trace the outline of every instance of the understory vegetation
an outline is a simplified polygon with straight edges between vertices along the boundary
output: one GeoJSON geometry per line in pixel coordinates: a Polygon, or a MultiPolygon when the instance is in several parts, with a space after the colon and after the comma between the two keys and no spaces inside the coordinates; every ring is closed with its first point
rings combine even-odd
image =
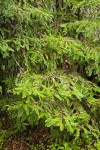
{"type": "Polygon", "coordinates": [[[72,150],[100,150],[100,1],[98,0],[23,0],[0,0],[0,119],[0,149],[5,150],[72,150]]]}

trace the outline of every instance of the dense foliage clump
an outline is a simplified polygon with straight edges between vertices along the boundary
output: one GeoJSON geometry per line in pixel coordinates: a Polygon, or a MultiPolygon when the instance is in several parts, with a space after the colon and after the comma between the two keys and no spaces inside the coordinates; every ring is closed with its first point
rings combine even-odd
{"type": "MultiPolygon", "coordinates": [[[[64,0],[60,1],[34,0],[1,0],[0,3],[0,110],[1,108],[0,114],[1,118],[0,125],[0,141],[2,146],[5,139],[6,139],[17,132],[25,132],[34,128],[40,127],[49,129],[49,141],[47,148],[50,149],[79,150],[79,149],[100,150],[100,122],[99,118],[100,114],[100,47],[100,37],[99,4],[100,4],[99,0],[64,0]]],[[[45,146],[40,143],[38,148],[37,145],[31,147],[31,149],[40,149],[42,150],[45,146]]]]}

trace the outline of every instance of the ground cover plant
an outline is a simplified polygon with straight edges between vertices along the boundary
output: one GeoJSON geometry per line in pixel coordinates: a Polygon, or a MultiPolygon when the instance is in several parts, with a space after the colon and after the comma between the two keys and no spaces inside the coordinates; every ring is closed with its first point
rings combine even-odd
{"type": "Polygon", "coordinates": [[[100,118],[99,120],[100,112],[100,19],[100,4],[99,0],[61,0],[63,1],[57,0],[52,1],[48,0],[1,0],[0,3],[0,118],[1,116],[0,125],[0,141],[1,149],[8,150],[12,149],[17,150],[21,149],[25,150],[46,150],[63,150],[100,150],[100,118]]]}

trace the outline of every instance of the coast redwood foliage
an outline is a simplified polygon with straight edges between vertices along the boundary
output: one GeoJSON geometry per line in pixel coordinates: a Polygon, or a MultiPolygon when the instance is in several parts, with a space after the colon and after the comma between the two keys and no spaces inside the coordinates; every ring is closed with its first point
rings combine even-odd
{"type": "MultiPolygon", "coordinates": [[[[60,149],[67,150],[100,150],[100,73],[100,0],[24,0],[0,0],[0,118],[1,116],[0,125],[0,145],[3,145],[4,141],[10,138],[15,134],[21,132],[28,132],[28,136],[30,139],[29,132],[34,130],[38,131],[46,129],[46,133],[49,141],[45,149],[52,150],[60,149]]],[[[35,145],[35,142],[29,142],[32,150],[36,149],[41,150],[45,147],[45,142],[41,144],[39,138],[39,146],[35,145]]]]}

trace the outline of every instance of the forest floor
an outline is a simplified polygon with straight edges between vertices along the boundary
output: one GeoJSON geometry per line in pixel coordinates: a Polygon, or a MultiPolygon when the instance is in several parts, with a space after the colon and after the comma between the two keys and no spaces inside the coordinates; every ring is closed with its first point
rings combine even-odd
{"type": "Polygon", "coordinates": [[[48,144],[49,140],[49,129],[47,128],[39,128],[41,129],[36,129],[30,130],[29,128],[29,131],[22,133],[17,133],[9,138],[10,139],[5,140],[4,144],[3,142],[2,150],[42,150],[42,147],[46,150],[46,147],[49,143],[48,144]],[[42,146],[41,144],[41,149],[39,146],[38,148],[38,144],[40,147],[40,142],[44,145],[42,146]]]}

